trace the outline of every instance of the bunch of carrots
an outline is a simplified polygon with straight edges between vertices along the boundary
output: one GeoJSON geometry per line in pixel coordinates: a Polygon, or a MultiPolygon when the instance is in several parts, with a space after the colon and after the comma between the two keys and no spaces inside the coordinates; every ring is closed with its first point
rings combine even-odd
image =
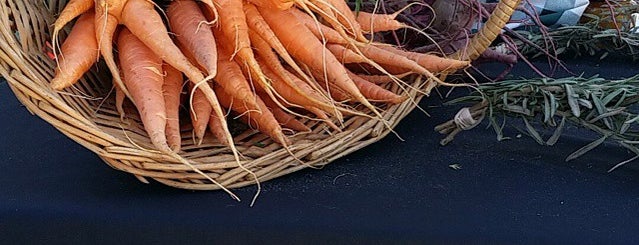
{"type": "Polygon", "coordinates": [[[309,118],[322,121],[334,129],[339,130],[335,122],[342,120],[344,115],[359,115],[382,119],[374,103],[400,103],[410,98],[393,93],[379,85],[394,82],[401,84],[401,78],[408,74],[419,74],[429,79],[424,88],[415,88],[427,93],[437,84],[444,84],[433,74],[465,68],[469,62],[444,58],[435,55],[409,52],[388,44],[378,43],[369,39],[375,32],[395,30],[407,27],[394,19],[397,14],[375,14],[351,11],[344,0],[178,0],[160,3],[149,0],[70,0],[54,24],[52,42],[57,62],[52,88],[59,90],[73,86],[101,57],[111,71],[116,92],[116,105],[121,114],[123,101],[128,98],[135,106],[152,143],[160,152],[175,153],[181,150],[179,108],[185,104],[189,107],[194,136],[200,141],[208,131],[218,140],[235,151],[233,140],[228,128],[226,117],[231,110],[250,126],[269,136],[276,142],[286,147],[289,142],[282,128],[288,128],[294,131],[311,131],[299,118],[309,118]],[[77,17],[71,31],[61,46],[57,42],[60,31],[77,17]],[[186,93],[188,100],[180,98],[186,88],[186,93]],[[355,108],[368,108],[367,113],[355,108]]]}

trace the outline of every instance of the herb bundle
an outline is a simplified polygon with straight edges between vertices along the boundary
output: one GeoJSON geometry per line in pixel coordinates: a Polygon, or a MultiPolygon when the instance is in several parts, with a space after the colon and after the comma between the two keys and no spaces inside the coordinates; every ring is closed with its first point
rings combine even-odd
{"type": "Polygon", "coordinates": [[[584,14],[582,18],[581,24],[573,26],[565,26],[546,31],[543,33],[536,29],[518,30],[510,33],[518,38],[514,40],[514,45],[520,53],[530,58],[538,58],[546,55],[555,56],[567,55],[571,54],[576,56],[591,55],[589,56],[600,55],[602,59],[606,57],[610,54],[616,54],[631,57],[635,60],[639,59],[639,27],[635,26],[631,16],[639,14],[639,5],[634,5],[618,3],[614,3],[614,14],[605,6],[601,6],[596,9],[584,14]],[[613,20],[613,15],[616,16],[613,20]]]}
{"type": "MultiPolygon", "coordinates": [[[[612,170],[626,163],[639,158],[639,111],[633,107],[639,100],[639,75],[630,78],[617,80],[608,80],[597,76],[588,78],[582,77],[572,77],[557,79],[544,78],[519,80],[510,80],[479,85],[478,91],[464,97],[448,102],[448,104],[469,103],[475,104],[468,109],[466,117],[479,118],[486,117],[498,135],[498,139],[505,139],[502,132],[503,126],[498,123],[499,117],[521,118],[529,135],[541,145],[554,145],[559,139],[566,124],[570,123],[587,129],[597,133],[600,137],[569,155],[565,161],[573,160],[607,141],[615,142],[632,152],[637,156],[614,166],[612,170]],[[547,139],[543,139],[535,122],[544,126],[554,128],[554,133],[547,139]]],[[[445,144],[451,141],[456,134],[462,131],[460,124],[454,122],[461,120],[457,118],[438,126],[436,130],[443,134],[449,135],[440,143],[445,144]]]]}

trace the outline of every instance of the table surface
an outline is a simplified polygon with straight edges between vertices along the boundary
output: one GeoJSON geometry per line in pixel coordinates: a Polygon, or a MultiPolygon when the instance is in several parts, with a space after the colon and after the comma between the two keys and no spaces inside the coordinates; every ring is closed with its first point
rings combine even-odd
{"type": "MultiPolygon", "coordinates": [[[[505,132],[513,140],[498,142],[492,128],[480,127],[461,134],[450,145],[443,147],[438,144],[442,136],[433,131],[434,126],[451,118],[460,107],[441,107],[442,100],[436,96],[421,101],[432,117],[415,110],[395,129],[404,140],[391,136],[334,162],[320,170],[304,170],[264,183],[262,192],[254,207],[248,207],[256,187],[250,187],[234,190],[244,201],[236,202],[223,192],[186,191],[166,187],[158,183],[143,184],[130,175],[110,168],[94,154],[67,138],[42,120],[29,114],[16,100],[5,82],[0,87],[0,114],[5,120],[0,121],[0,187],[0,235],[6,241],[27,242],[161,242],[327,242],[336,241],[383,242],[498,243],[637,243],[639,239],[639,174],[630,165],[608,174],[607,169],[632,155],[615,144],[605,144],[581,158],[567,163],[563,161],[567,155],[594,139],[582,129],[570,126],[555,147],[538,146],[530,137],[513,137],[520,133],[511,126],[505,132]],[[450,168],[451,163],[462,165],[460,171],[450,168]]],[[[637,63],[610,59],[600,62],[593,59],[568,61],[573,72],[599,73],[610,78],[634,75],[637,63]]],[[[519,76],[533,76],[525,66],[519,65],[513,74],[519,76]]]]}

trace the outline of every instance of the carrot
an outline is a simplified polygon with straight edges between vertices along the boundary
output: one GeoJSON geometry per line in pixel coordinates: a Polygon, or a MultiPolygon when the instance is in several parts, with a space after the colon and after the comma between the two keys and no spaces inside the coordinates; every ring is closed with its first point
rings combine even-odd
{"type": "MultiPolygon", "coordinates": [[[[404,73],[408,72],[404,69],[390,69],[394,71],[387,70],[388,65],[382,68],[372,60],[368,60],[368,56],[360,51],[358,47],[366,47],[371,45],[357,42],[353,43],[349,40],[343,38],[334,30],[324,25],[315,22],[306,14],[298,10],[292,9],[289,11],[294,14],[300,22],[301,22],[319,39],[325,38],[328,43],[327,47],[334,53],[340,54],[339,51],[344,49],[331,44],[337,44],[350,47],[356,46],[358,48],[351,48],[352,54],[357,54],[352,58],[363,61],[360,63],[367,63],[374,67],[378,70],[382,71],[381,69],[385,70],[384,73],[388,75],[388,71],[391,74],[404,73]],[[367,56],[365,58],[361,55],[367,56]]],[[[408,66],[413,68],[409,70],[420,70],[423,72],[428,72],[421,69],[417,68],[412,64],[408,66]]],[[[434,78],[431,73],[431,78],[434,78]]],[[[405,63],[407,60],[404,60],[405,63]]]]}
{"type": "MultiPolygon", "coordinates": [[[[212,109],[211,105],[208,102],[202,91],[196,89],[193,93],[193,101],[191,105],[191,117],[193,128],[193,133],[194,133],[197,145],[200,145],[202,142],[209,122],[212,109]]],[[[191,83],[190,90],[194,90],[194,85],[195,84],[191,83]]]]}
{"type": "MultiPolygon", "coordinates": [[[[313,89],[294,75],[287,71],[280,62],[277,56],[273,52],[268,43],[258,35],[251,30],[249,30],[249,35],[256,51],[259,56],[258,62],[262,67],[264,74],[271,79],[277,80],[277,82],[270,83],[278,93],[288,101],[303,106],[310,105],[329,111],[333,111],[336,109],[320,97],[322,96],[312,97],[313,89]],[[288,95],[296,96],[296,98],[292,98],[288,95]],[[280,94],[285,92],[287,95],[280,94]]],[[[341,115],[336,115],[340,118],[341,118],[341,115]]],[[[340,112],[334,112],[337,114],[340,112]]]]}
{"type": "Polygon", "coordinates": [[[406,51],[387,45],[383,44],[377,44],[373,46],[378,48],[392,53],[399,56],[402,56],[414,61],[421,66],[428,70],[432,72],[440,72],[448,70],[457,70],[462,69],[470,65],[470,61],[465,61],[445,58],[430,54],[414,52],[406,51]]]}
{"type": "Polygon", "coordinates": [[[372,110],[375,114],[379,114],[372,104],[369,103],[366,99],[359,91],[353,82],[349,77],[345,68],[315,37],[310,30],[305,27],[303,23],[296,21],[296,17],[288,11],[261,12],[266,10],[259,9],[262,15],[291,55],[312,69],[326,74],[329,81],[353,96],[355,100],[372,110]]]}
{"type": "Polygon", "coordinates": [[[274,97],[272,94],[268,84],[254,56],[251,46],[250,39],[248,35],[248,29],[249,29],[243,9],[242,0],[218,0],[216,2],[223,11],[219,12],[220,23],[219,28],[215,28],[214,33],[225,41],[217,44],[231,47],[233,58],[236,54],[241,61],[240,63],[246,64],[251,71],[256,75],[258,84],[264,88],[269,96],[274,97]]]}
{"type": "Polygon", "coordinates": [[[54,54],[56,53],[58,36],[63,27],[71,21],[82,14],[90,10],[94,5],[94,0],[70,0],[66,5],[62,11],[61,11],[53,25],[52,43],[52,47],[54,54]]]}
{"type": "MultiPolygon", "coordinates": [[[[385,75],[366,75],[358,74],[356,75],[372,83],[377,84],[382,84],[395,81],[393,77],[385,75]]],[[[411,72],[406,72],[408,73],[404,73],[396,75],[395,76],[395,77],[400,79],[406,76],[411,74],[411,72]]]]}
{"type": "Polygon", "coordinates": [[[357,16],[356,20],[362,28],[362,30],[369,33],[385,31],[389,31],[398,30],[406,27],[406,25],[396,20],[395,19],[399,13],[399,12],[392,14],[383,14],[363,12],[360,11],[357,16]]]}
{"type": "Polygon", "coordinates": [[[344,64],[349,63],[366,63],[369,61],[368,60],[351,50],[346,48],[341,45],[337,44],[327,44],[326,47],[334,55],[344,64]]]}
{"type": "Polygon", "coordinates": [[[260,52],[268,49],[261,43],[266,42],[278,54],[284,62],[290,66],[303,80],[310,82],[310,78],[306,75],[298,65],[288,53],[280,41],[275,35],[272,30],[263,18],[255,6],[245,2],[243,9],[246,15],[249,28],[249,36],[251,43],[259,54],[269,61],[269,55],[260,52]]]}
{"type": "Polygon", "coordinates": [[[205,79],[197,67],[190,63],[184,55],[173,42],[169,36],[166,28],[160,16],[154,9],[154,5],[150,2],[146,0],[126,0],[127,2],[120,16],[120,22],[124,24],[127,28],[147,46],[167,63],[185,74],[191,81],[196,83],[205,79]]]}
{"type": "Polygon", "coordinates": [[[181,145],[181,139],[179,119],[180,96],[182,91],[184,80],[181,72],[177,71],[176,69],[165,63],[163,63],[162,68],[166,74],[164,78],[163,89],[163,94],[165,102],[167,119],[166,128],[166,133],[167,141],[171,149],[175,152],[179,152],[181,145]]]}
{"type": "Polygon", "coordinates": [[[219,14],[216,7],[212,0],[199,0],[203,5],[204,3],[204,11],[212,16],[214,17],[212,18],[210,23],[212,24],[217,22],[219,14]]]}
{"type": "Polygon", "coordinates": [[[366,39],[363,35],[362,28],[358,22],[356,17],[353,13],[350,8],[346,3],[346,1],[340,0],[327,0],[325,1],[335,8],[334,11],[336,14],[337,20],[345,26],[347,30],[354,34],[357,40],[362,41],[366,41],[366,39]]]}
{"type": "MultiPolygon", "coordinates": [[[[333,112],[336,108],[330,105],[327,107],[322,104],[326,104],[330,103],[319,91],[315,89],[305,82],[303,81],[288,70],[285,69],[281,75],[288,77],[292,80],[296,87],[300,89],[302,93],[318,101],[323,102],[316,107],[333,114],[338,112],[333,112]]],[[[341,115],[336,115],[339,121],[341,119],[341,115]]],[[[309,104],[310,107],[313,104],[309,104]]],[[[340,107],[336,109],[341,109],[340,107]]]]}
{"type": "Polygon", "coordinates": [[[260,7],[263,8],[271,8],[281,10],[285,10],[290,8],[295,5],[295,0],[249,0],[250,3],[260,7]]]}
{"type": "Polygon", "coordinates": [[[166,109],[162,89],[163,80],[162,73],[162,60],[156,55],[128,30],[125,29],[120,32],[118,39],[118,44],[120,52],[119,59],[124,77],[125,85],[130,89],[133,100],[140,114],[141,119],[152,143],[162,152],[170,152],[171,150],[168,145],[165,132],[166,126],[166,109]]]}
{"type": "MultiPolygon", "coordinates": [[[[307,107],[310,106],[315,106],[319,103],[315,103],[307,98],[311,98],[316,101],[318,100],[317,95],[307,84],[304,88],[307,91],[301,92],[297,92],[303,90],[296,84],[294,84],[295,88],[284,82],[283,81],[282,76],[288,76],[288,74],[279,75],[275,73],[267,66],[263,66],[262,69],[265,75],[272,80],[271,84],[273,87],[283,99],[295,106],[307,107]]],[[[323,102],[318,104],[322,108],[333,109],[329,106],[325,106],[323,102]]],[[[303,81],[299,81],[303,83],[303,81]]],[[[260,91],[264,90],[257,90],[260,91]]]]}
{"type": "Polygon", "coordinates": [[[119,87],[120,86],[114,86],[115,91],[116,95],[115,98],[115,102],[116,110],[120,116],[120,120],[123,121],[124,121],[125,116],[125,112],[123,106],[126,96],[123,92],[119,87]]]}
{"type": "Polygon", "coordinates": [[[69,35],[64,42],[61,48],[61,55],[58,60],[59,65],[56,68],[54,77],[51,82],[52,89],[61,90],[74,84],[81,78],[83,74],[89,70],[92,65],[96,62],[99,57],[97,50],[98,46],[95,37],[95,26],[93,22],[94,15],[93,10],[81,15],[72,29],[69,35]]]}
{"type": "MultiPolygon", "coordinates": [[[[120,116],[120,120],[125,123],[125,111],[123,107],[124,102],[126,98],[125,94],[120,87],[116,85],[115,76],[112,76],[112,83],[114,87],[116,95],[115,98],[115,104],[116,110],[119,114],[120,116]]],[[[120,71],[119,77],[123,76],[121,72],[120,71]]],[[[116,63],[118,67],[120,66],[116,63]]]]}
{"type": "Polygon", "coordinates": [[[250,126],[271,137],[276,142],[284,146],[288,146],[290,143],[283,133],[281,127],[278,122],[274,117],[271,111],[266,106],[262,100],[256,96],[260,111],[250,109],[241,103],[234,102],[233,97],[217,86],[214,91],[219,95],[219,100],[222,106],[229,108],[247,118],[250,126]]]}
{"type": "Polygon", "coordinates": [[[280,124],[281,126],[300,132],[309,132],[312,130],[304,124],[299,121],[293,116],[287,113],[283,110],[274,102],[267,96],[260,96],[265,104],[271,111],[276,119],[280,124]]]}
{"type": "Polygon", "coordinates": [[[306,108],[307,110],[315,115],[325,123],[338,132],[342,132],[342,130],[329,119],[325,112],[317,108],[311,107],[310,108],[306,108]]]}
{"type": "Polygon", "coordinates": [[[339,22],[337,17],[334,12],[331,5],[321,0],[307,0],[301,3],[303,4],[298,4],[310,15],[312,10],[313,11],[322,17],[322,20],[332,27],[336,31],[345,39],[351,38],[351,36],[347,34],[344,26],[339,22]]]}
{"type": "Polygon", "coordinates": [[[183,50],[187,50],[191,53],[198,64],[205,68],[209,76],[215,76],[217,73],[217,51],[215,39],[211,30],[206,24],[206,19],[204,15],[201,11],[197,3],[191,0],[178,0],[172,2],[167,9],[167,15],[171,29],[175,33],[176,38],[183,50]]]}
{"type": "MultiPolygon", "coordinates": [[[[438,77],[434,76],[431,72],[418,64],[416,62],[401,55],[398,55],[386,50],[377,47],[373,45],[364,45],[357,48],[362,54],[376,63],[399,67],[408,69],[413,72],[426,76],[430,79],[437,84],[441,84],[451,86],[466,86],[464,85],[457,85],[448,83],[441,81],[438,77]]],[[[449,62],[455,64],[460,61],[453,60],[449,60],[449,62]]],[[[429,93],[431,90],[425,90],[425,93],[429,93]]],[[[403,73],[405,71],[398,71],[399,73],[403,73]]]]}
{"type": "Polygon", "coordinates": [[[377,101],[386,102],[393,104],[397,104],[404,101],[409,97],[405,96],[401,96],[387,90],[379,86],[364,79],[349,71],[349,75],[363,95],[368,99],[373,101],[377,101]]]}
{"type": "Polygon", "coordinates": [[[297,120],[297,119],[280,108],[273,102],[273,106],[269,106],[269,109],[271,109],[273,114],[275,118],[280,124],[283,127],[294,130],[294,131],[303,132],[310,132],[311,130],[309,127],[297,120]]]}
{"type": "Polygon", "coordinates": [[[217,59],[219,70],[218,74],[214,79],[224,90],[228,94],[248,107],[257,110],[259,107],[256,101],[256,97],[253,93],[249,84],[245,77],[243,76],[241,67],[237,63],[230,59],[232,54],[221,45],[217,45],[217,52],[218,54],[217,59]]]}
{"type": "Polygon", "coordinates": [[[118,24],[118,19],[114,15],[114,14],[118,15],[124,6],[123,4],[110,3],[114,1],[108,1],[100,0],[101,3],[96,6],[95,25],[96,26],[95,37],[98,42],[98,48],[100,53],[104,59],[106,64],[112,75],[114,84],[128,97],[132,99],[128,90],[125,86],[121,78],[119,68],[116,64],[113,53],[113,39],[115,36],[118,24]],[[107,7],[112,6],[114,7],[107,7]]]}
{"type": "Polygon", "coordinates": [[[53,25],[54,29],[54,33],[58,32],[68,23],[72,20],[91,9],[94,5],[94,0],[70,0],[66,5],[62,11],[61,11],[53,25]]]}
{"type": "MultiPolygon", "coordinates": [[[[201,71],[189,61],[169,37],[168,32],[159,14],[155,11],[153,2],[146,0],[96,0],[96,6],[111,2],[114,4],[122,4],[121,12],[113,11],[107,13],[111,14],[145,45],[161,59],[187,76],[192,83],[196,83],[199,90],[203,92],[205,96],[213,108],[214,112],[219,116],[221,124],[226,134],[225,143],[231,149],[236,160],[239,164],[239,155],[230,135],[226,121],[222,119],[224,115],[216,95],[205,79],[201,71]]],[[[228,193],[235,199],[239,199],[227,189],[195,167],[188,161],[171,151],[165,141],[166,149],[161,150],[177,159],[182,163],[188,166],[197,173],[202,175],[228,193]]],[[[107,7],[112,5],[105,4],[107,7]]],[[[212,3],[207,0],[206,3],[212,3]]],[[[162,135],[166,140],[166,136],[162,135]]]]}
{"type": "Polygon", "coordinates": [[[430,72],[415,62],[403,56],[397,55],[393,53],[377,47],[372,45],[357,47],[366,57],[374,61],[379,64],[386,65],[391,65],[406,68],[410,70],[419,74],[429,74],[430,72]]]}
{"type": "Polygon", "coordinates": [[[313,73],[313,77],[318,81],[316,82],[331,98],[332,99],[340,102],[344,102],[351,101],[353,97],[342,89],[338,87],[334,84],[326,80],[324,74],[318,71],[310,71],[313,73]]]}
{"type": "MultiPolygon", "coordinates": [[[[400,103],[404,101],[409,98],[406,96],[401,96],[387,90],[375,84],[365,80],[350,71],[347,72],[349,76],[357,87],[360,92],[369,100],[374,101],[391,103],[392,104],[396,104],[400,103]]],[[[325,82],[320,84],[334,99],[339,101],[346,102],[352,101],[353,97],[345,92],[341,88],[337,87],[332,84],[326,84],[325,82]]],[[[321,80],[322,74],[316,73],[315,72],[314,76],[321,80]]]]}
{"type": "MultiPolygon", "coordinates": [[[[224,130],[223,124],[222,126],[220,122],[226,119],[220,119],[215,113],[211,113],[208,126],[209,126],[209,130],[215,137],[217,139],[222,143],[227,142],[226,136],[227,138],[227,136],[224,130]]],[[[221,110],[225,111],[224,109],[221,110]]]]}
{"type": "Polygon", "coordinates": [[[217,97],[208,83],[200,83],[206,80],[203,75],[197,67],[192,64],[172,41],[164,24],[158,13],[154,10],[154,6],[151,2],[144,0],[126,0],[128,1],[122,12],[120,19],[123,24],[137,37],[163,60],[170,65],[185,74],[192,83],[199,83],[198,89],[203,92],[213,109],[225,131],[227,131],[226,143],[235,153],[237,152],[228,131],[228,127],[224,119],[224,114],[221,108],[217,97]]]}
{"type": "Polygon", "coordinates": [[[365,32],[371,33],[383,31],[391,31],[398,30],[404,28],[411,29],[426,36],[428,35],[422,31],[409,25],[403,23],[396,20],[397,16],[402,12],[414,5],[421,5],[428,8],[433,9],[429,6],[421,2],[413,2],[391,14],[385,14],[362,12],[361,11],[357,13],[356,21],[357,21],[365,32]]]}
{"type": "Polygon", "coordinates": [[[345,45],[349,44],[349,41],[342,37],[338,32],[331,28],[327,26],[320,23],[315,22],[312,17],[307,14],[296,9],[290,9],[289,12],[293,14],[299,22],[303,23],[303,25],[315,35],[320,40],[324,39],[330,43],[341,44],[345,45]]]}

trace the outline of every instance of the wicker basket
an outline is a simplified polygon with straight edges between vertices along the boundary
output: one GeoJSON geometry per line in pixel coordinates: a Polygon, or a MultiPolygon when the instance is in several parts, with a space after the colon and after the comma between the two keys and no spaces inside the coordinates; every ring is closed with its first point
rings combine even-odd
{"type": "MultiPolygon", "coordinates": [[[[174,158],[149,149],[153,149],[138,119],[134,117],[135,113],[129,113],[128,124],[121,123],[110,94],[111,82],[107,75],[96,71],[107,71],[106,67],[99,66],[88,73],[76,86],[61,93],[53,91],[49,85],[55,64],[44,54],[45,40],[50,40],[49,31],[55,15],[65,6],[66,0],[8,0],[0,5],[1,26],[0,34],[0,73],[8,82],[14,94],[29,110],[51,124],[64,134],[97,154],[113,168],[133,174],[144,183],[150,178],[167,185],[179,188],[203,190],[219,189],[220,187],[209,180],[210,177],[229,189],[257,183],[255,178],[238,166],[228,149],[211,139],[198,146],[191,144],[189,129],[184,129],[183,151],[180,155],[189,161],[191,165],[181,164],[174,158]],[[208,177],[194,171],[192,166],[205,173],[208,177]]],[[[379,121],[361,117],[345,118],[343,132],[333,132],[314,121],[304,121],[313,131],[307,134],[291,136],[291,154],[267,137],[252,130],[248,130],[234,137],[238,149],[244,157],[242,164],[256,174],[261,182],[309,167],[319,167],[381,139],[391,131],[379,121]]],[[[455,56],[473,60],[491,43],[510,16],[520,0],[502,0],[480,34],[472,41],[467,54],[455,56]]],[[[414,108],[415,103],[408,101],[402,104],[384,108],[383,116],[393,127],[414,108]]],[[[424,81],[418,78],[413,80],[413,87],[419,87],[424,81]]],[[[414,91],[409,95],[417,101],[422,97],[414,91]]],[[[398,87],[391,87],[392,90],[398,91],[398,87]]]]}

